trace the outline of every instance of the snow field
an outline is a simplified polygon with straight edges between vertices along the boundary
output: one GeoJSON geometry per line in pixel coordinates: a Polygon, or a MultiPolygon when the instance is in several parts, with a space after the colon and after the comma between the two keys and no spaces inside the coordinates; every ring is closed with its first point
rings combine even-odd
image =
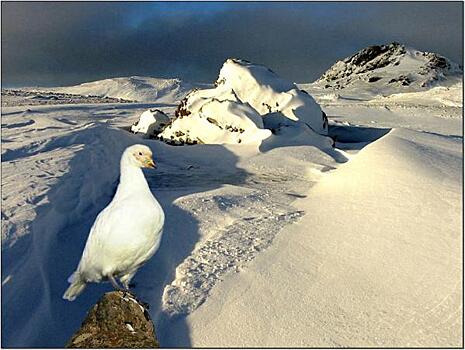
{"type": "MultiPolygon", "coordinates": [[[[2,107],[2,345],[9,347],[61,347],[80,324],[87,311],[104,292],[111,289],[109,284],[90,285],[73,304],[61,299],[68,277],[75,267],[96,214],[110,202],[117,184],[121,152],[129,145],[142,142],[152,148],[159,168],[145,172],[149,185],[166,213],[165,230],[159,251],[134,277],[136,295],[151,305],[150,311],[162,346],[171,347],[290,347],[380,347],[460,347],[462,339],[462,253],[463,102],[460,94],[462,82],[444,74],[433,89],[385,85],[389,75],[398,78],[398,68],[413,70],[424,55],[398,57],[401,63],[383,68],[383,79],[352,84],[336,92],[313,83],[301,86],[312,94],[330,118],[328,131],[320,108],[311,97],[262,66],[239,60],[228,60],[223,67],[215,88],[193,91],[182,104],[171,140],[200,135],[212,143],[177,147],[129,133],[130,127],[148,107],[173,116],[177,101],[188,92],[174,82],[167,82],[164,103],[98,104],[2,107]],[[310,108],[316,113],[298,114],[310,108]]],[[[104,95],[137,94],[139,99],[152,98],[164,83],[137,76],[88,84],[104,95]]]]}
{"type": "Polygon", "coordinates": [[[400,346],[425,347],[437,346],[448,347],[461,345],[462,324],[461,277],[462,273],[461,216],[461,140],[443,136],[396,129],[363,149],[349,161],[326,175],[306,193],[307,197],[297,200],[293,205],[308,214],[279,234],[271,246],[248,265],[246,270],[228,277],[219,289],[214,289],[211,296],[198,310],[187,317],[192,346],[199,347],[210,345],[239,347],[250,346],[309,346],[324,347],[353,346],[393,347],[400,346]],[[215,329],[219,323],[228,331],[219,332],[215,329]]]}

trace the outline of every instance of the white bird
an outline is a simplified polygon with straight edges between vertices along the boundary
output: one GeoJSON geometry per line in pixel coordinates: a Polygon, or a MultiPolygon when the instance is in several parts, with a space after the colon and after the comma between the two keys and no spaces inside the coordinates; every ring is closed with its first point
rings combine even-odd
{"type": "Polygon", "coordinates": [[[91,229],[79,264],[75,272],[69,277],[68,282],[71,284],[62,297],[72,302],[83,291],[87,283],[109,280],[116,289],[121,289],[114,278],[118,278],[126,290],[137,269],[151,258],[157,250],[160,244],[165,216],[162,208],[151,192],[141,169],[142,167],[155,168],[151,150],[145,145],[134,145],[127,148],[123,153],[120,164],[120,181],[113,200],[98,215],[91,229]]]}

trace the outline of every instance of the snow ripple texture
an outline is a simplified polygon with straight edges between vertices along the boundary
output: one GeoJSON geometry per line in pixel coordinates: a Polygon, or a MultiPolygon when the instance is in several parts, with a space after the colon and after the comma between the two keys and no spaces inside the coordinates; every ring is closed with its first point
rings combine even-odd
{"type": "Polygon", "coordinates": [[[163,296],[163,310],[171,316],[177,316],[189,314],[201,305],[207,298],[212,288],[224,278],[227,273],[240,271],[263,250],[270,246],[273,240],[283,227],[296,221],[303,215],[303,211],[298,211],[290,205],[294,198],[287,193],[283,182],[275,180],[271,183],[262,179],[249,178],[249,188],[240,188],[247,192],[243,195],[237,196],[237,187],[234,195],[206,193],[201,196],[190,196],[179,199],[176,204],[184,210],[189,211],[196,217],[213,218],[205,227],[212,231],[212,226],[219,229],[209,236],[176,268],[176,276],[173,282],[165,288],[163,296]],[[220,222],[226,217],[227,224],[220,222]],[[215,220],[219,220],[219,224],[211,223],[215,220]]]}

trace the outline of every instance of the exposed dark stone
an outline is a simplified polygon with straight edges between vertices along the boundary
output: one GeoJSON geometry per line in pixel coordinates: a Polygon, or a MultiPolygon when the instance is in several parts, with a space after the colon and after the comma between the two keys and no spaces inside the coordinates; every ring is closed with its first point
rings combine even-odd
{"type": "Polygon", "coordinates": [[[448,68],[449,65],[444,57],[434,54],[433,55],[430,61],[430,66],[433,68],[448,68]]]}
{"type": "Polygon", "coordinates": [[[79,329],[71,338],[66,347],[73,348],[158,348],[159,344],[155,334],[154,327],[146,308],[148,305],[137,300],[135,296],[131,294],[119,291],[115,291],[104,294],[102,298],[91,308],[86,318],[79,329]]]}
{"type": "Polygon", "coordinates": [[[207,121],[217,126],[219,126],[218,122],[214,119],[210,117],[207,117],[207,121]]]}
{"type": "Polygon", "coordinates": [[[375,82],[380,80],[383,78],[374,76],[373,77],[369,77],[368,80],[368,82],[375,82]]]}
{"type": "MultiPolygon", "coordinates": [[[[183,98],[175,111],[175,116],[176,118],[190,115],[191,113],[187,108],[187,97],[183,98]]],[[[194,89],[193,91],[195,91],[194,89]]]]}
{"type": "Polygon", "coordinates": [[[325,112],[323,110],[322,112],[323,128],[326,129],[327,129],[329,124],[327,116],[325,112]]]}
{"type": "Polygon", "coordinates": [[[412,81],[411,80],[408,76],[402,75],[401,74],[398,78],[394,78],[392,79],[388,82],[389,84],[398,82],[399,83],[404,86],[408,86],[410,85],[412,81]]]}

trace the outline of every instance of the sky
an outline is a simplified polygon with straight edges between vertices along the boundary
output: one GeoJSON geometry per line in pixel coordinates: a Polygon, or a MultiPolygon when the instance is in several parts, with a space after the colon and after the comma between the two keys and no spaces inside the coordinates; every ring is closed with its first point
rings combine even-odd
{"type": "Polygon", "coordinates": [[[300,83],[314,81],[335,62],[367,46],[396,41],[423,51],[437,52],[459,63],[463,62],[463,2],[195,2],[1,2],[2,87],[34,86],[61,86],[114,77],[137,75],[181,79],[193,82],[214,82],[223,63],[229,57],[241,58],[268,66],[284,78],[300,83]]]}

